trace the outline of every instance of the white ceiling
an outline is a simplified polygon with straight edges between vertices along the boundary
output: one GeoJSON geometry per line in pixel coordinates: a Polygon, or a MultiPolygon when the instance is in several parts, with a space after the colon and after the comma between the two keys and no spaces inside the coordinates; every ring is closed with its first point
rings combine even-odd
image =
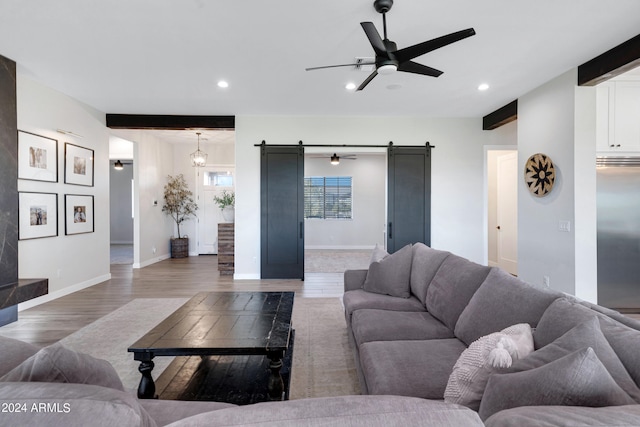
{"type": "Polygon", "coordinates": [[[637,35],[640,30],[640,1],[636,0],[443,0],[437,1],[397,0],[387,16],[389,37],[401,48],[468,27],[475,28],[477,35],[415,59],[445,72],[438,79],[404,73],[378,77],[362,92],[347,92],[343,86],[348,82],[360,83],[369,73],[343,68],[306,72],[306,67],[353,62],[355,57],[372,56],[372,49],[359,23],[372,20],[382,34],[382,18],[374,9],[371,0],[280,1],[248,0],[239,1],[191,0],[56,0],[1,0],[0,5],[0,54],[16,61],[22,73],[107,113],[221,115],[264,114],[477,117],[486,115],[558,75],[637,35]],[[219,79],[228,80],[230,86],[222,90],[215,85],[219,79]],[[476,87],[486,81],[492,88],[480,93],[476,87]]]}

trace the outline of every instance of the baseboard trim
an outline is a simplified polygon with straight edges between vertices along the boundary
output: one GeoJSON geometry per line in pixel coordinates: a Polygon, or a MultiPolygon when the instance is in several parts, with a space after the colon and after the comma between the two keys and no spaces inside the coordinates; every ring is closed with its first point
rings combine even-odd
{"type": "Polygon", "coordinates": [[[111,279],[111,274],[109,273],[77,284],[65,287],[61,289],[19,304],[18,305],[18,312],[52,301],[56,299],[84,289],[106,281],[111,279]]]}
{"type": "Polygon", "coordinates": [[[260,280],[261,278],[260,274],[239,274],[235,273],[233,277],[234,280],[260,280]]]}
{"type": "Polygon", "coordinates": [[[133,263],[132,268],[134,269],[138,269],[146,267],[156,263],[170,258],[170,254],[164,254],[162,255],[145,261],[141,263],[133,263]]]}

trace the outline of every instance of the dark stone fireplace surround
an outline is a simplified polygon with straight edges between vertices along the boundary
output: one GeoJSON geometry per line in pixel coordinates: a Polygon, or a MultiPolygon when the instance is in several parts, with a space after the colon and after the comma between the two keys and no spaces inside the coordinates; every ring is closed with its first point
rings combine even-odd
{"type": "Polygon", "coordinates": [[[17,181],[17,161],[18,147],[16,89],[16,63],[11,60],[0,55],[0,326],[17,320],[17,304],[48,293],[48,279],[18,280],[18,219],[19,215],[17,181]]]}

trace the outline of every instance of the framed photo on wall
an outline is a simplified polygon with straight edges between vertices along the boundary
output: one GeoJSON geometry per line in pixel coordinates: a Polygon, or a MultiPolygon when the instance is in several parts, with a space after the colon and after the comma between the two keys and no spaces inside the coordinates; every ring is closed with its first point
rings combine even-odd
{"type": "Polygon", "coordinates": [[[87,233],[91,233],[95,231],[94,224],[94,196],[88,195],[81,195],[65,194],[65,234],[69,235],[87,233]]]}
{"type": "Polygon", "coordinates": [[[18,133],[18,178],[22,179],[54,182],[58,182],[58,140],[19,130],[18,133]]]}
{"type": "Polygon", "coordinates": [[[86,186],[94,186],[94,150],[82,147],[69,143],[65,143],[65,183],[70,184],[86,186]]]}
{"type": "Polygon", "coordinates": [[[19,223],[18,234],[19,240],[23,240],[58,236],[58,195],[53,193],[19,192],[19,223]]]}

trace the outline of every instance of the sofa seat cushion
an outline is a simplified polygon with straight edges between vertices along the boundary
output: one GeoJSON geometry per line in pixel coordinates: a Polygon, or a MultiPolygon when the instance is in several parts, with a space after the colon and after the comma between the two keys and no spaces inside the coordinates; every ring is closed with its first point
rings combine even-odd
{"type": "Polygon", "coordinates": [[[636,384],[640,384],[640,364],[637,357],[640,353],[640,331],[624,325],[604,315],[577,303],[561,298],[551,304],[542,317],[534,334],[536,348],[540,348],[552,342],[577,325],[595,317],[599,319],[601,331],[636,384]]]}
{"type": "Polygon", "coordinates": [[[0,377],[4,376],[7,373],[30,357],[37,353],[40,349],[40,347],[22,341],[7,337],[0,336],[0,360],[3,360],[0,364],[0,377]]]}
{"type": "Polygon", "coordinates": [[[484,420],[502,410],[522,406],[556,405],[601,407],[634,404],[633,400],[618,386],[596,355],[592,348],[586,347],[541,367],[526,371],[506,374],[495,374],[490,377],[480,406],[479,415],[484,420]]]}
{"type": "Polygon", "coordinates": [[[406,298],[392,297],[387,295],[383,295],[366,291],[363,289],[349,291],[344,293],[343,300],[348,325],[351,325],[351,316],[354,311],[362,309],[376,309],[400,311],[426,311],[425,307],[418,299],[413,296],[406,298]]]}
{"type": "Polygon", "coordinates": [[[301,399],[282,402],[268,402],[221,410],[199,415],[182,420],[170,425],[172,427],[248,426],[275,427],[325,426],[377,427],[398,426],[465,427],[484,427],[477,413],[463,407],[430,400],[396,396],[341,396],[335,397],[301,399]]]}
{"type": "Polygon", "coordinates": [[[426,299],[428,287],[443,262],[450,254],[450,252],[436,250],[422,243],[415,243],[412,248],[413,254],[411,269],[410,283],[411,293],[424,303],[426,299]]]}
{"type": "Polygon", "coordinates": [[[203,413],[206,413],[222,409],[233,408],[237,406],[229,403],[206,401],[160,400],[156,399],[139,399],[138,402],[153,419],[158,427],[161,427],[179,420],[203,413]]]}
{"type": "Polygon", "coordinates": [[[544,312],[554,300],[563,297],[561,293],[542,288],[535,287],[526,283],[503,270],[498,268],[493,268],[471,299],[459,318],[455,328],[456,337],[469,344],[481,337],[501,330],[511,325],[522,323],[526,323],[535,328],[544,312]]]}
{"type": "Polygon", "coordinates": [[[411,273],[412,253],[411,245],[407,245],[394,253],[386,256],[379,261],[375,261],[370,264],[366,278],[363,287],[366,291],[403,298],[408,298],[411,296],[409,282],[411,273]]]}
{"type": "Polygon", "coordinates": [[[360,348],[360,363],[369,393],[381,395],[386,394],[419,397],[427,399],[443,399],[446,386],[454,365],[460,355],[467,347],[462,342],[454,337],[450,339],[390,341],[379,341],[364,343],[360,348]]]}
{"type": "Polygon", "coordinates": [[[131,426],[146,427],[155,427],[156,423],[143,408],[134,394],[110,388],[86,384],[54,383],[33,382],[29,383],[17,383],[7,382],[0,384],[0,404],[13,405],[14,411],[0,414],[0,423],[4,426],[36,426],[59,427],[89,426],[94,427],[131,426]],[[14,408],[23,408],[27,411],[19,411],[14,408]]]}
{"type": "Polygon", "coordinates": [[[89,384],[112,388],[124,391],[124,387],[116,371],[108,361],[96,358],[90,355],[74,351],[65,347],[60,342],[43,348],[9,372],[0,378],[0,382],[43,382],[89,384]]]}
{"type": "Polygon", "coordinates": [[[440,320],[450,329],[454,330],[459,317],[475,293],[487,276],[491,268],[474,263],[464,258],[451,254],[444,260],[427,289],[425,304],[427,309],[432,315],[440,320]]]}
{"type": "Polygon", "coordinates": [[[636,427],[640,425],[640,405],[627,405],[623,406],[602,407],[598,408],[569,406],[528,406],[509,409],[501,411],[493,415],[485,421],[485,427],[603,427],[607,426],[626,427],[636,427]]]}
{"type": "Polygon", "coordinates": [[[437,319],[426,312],[408,312],[372,309],[362,309],[354,312],[352,316],[352,329],[356,344],[359,346],[365,342],[378,341],[405,340],[420,340],[453,338],[453,332],[437,319]]]}

